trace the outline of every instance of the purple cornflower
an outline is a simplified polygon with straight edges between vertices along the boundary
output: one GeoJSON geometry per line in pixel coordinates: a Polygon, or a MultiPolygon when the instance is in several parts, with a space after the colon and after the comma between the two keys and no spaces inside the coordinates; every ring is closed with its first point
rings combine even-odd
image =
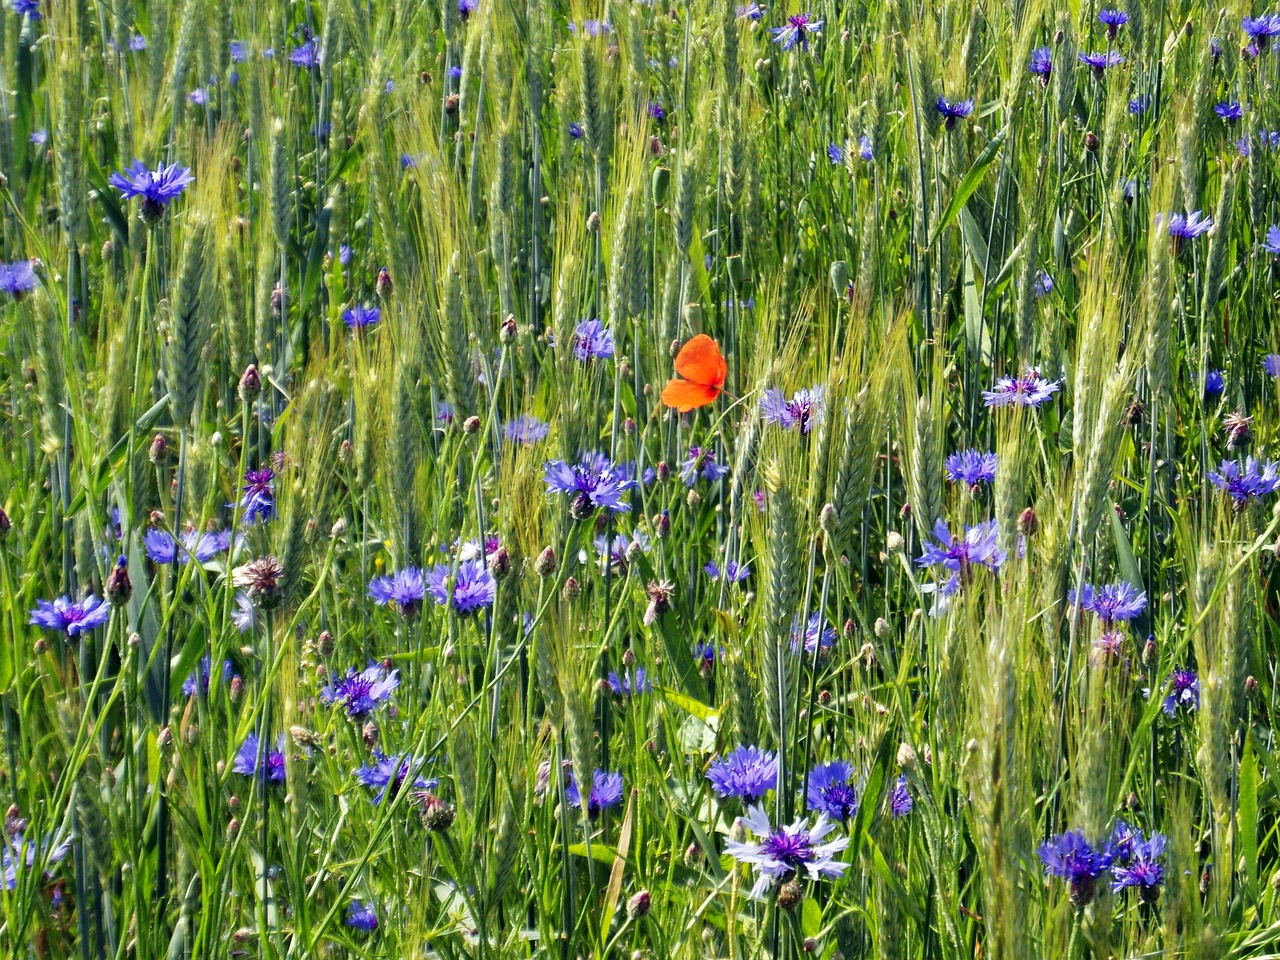
{"type": "Polygon", "coordinates": [[[692,487],[699,477],[713,484],[731,472],[727,465],[717,463],[715,449],[690,446],[688,458],[681,462],[680,477],[688,487],[692,487]]]}
{"type": "Polygon", "coordinates": [[[150,172],[140,160],[135,159],[131,165],[121,172],[113,172],[108,178],[108,183],[121,191],[124,200],[141,198],[141,215],[146,222],[155,222],[160,218],[168,204],[181,195],[194,178],[187,167],[179,167],[176,162],[167,166],[162,164],[150,172]]]}
{"type": "Polygon", "coordinates": [[[503,432],[506,439],[519,445],[527,446],[541,441],[548,436],[550,428],[548,424],[531,415],[521,415],[507,422],[504,426],[503,432]]]}
{"type": "Polygon", "coordinates": [[[244,523],[249,524],[259,520],[270,520],[274,515],[274,472],[270,467],[255,471],[247,471],[244,478],[243,496],[238,504],[243,511],[244,523]]]}
{"type": "Polygon", "coordinates": [[[1122,581],[1100,587],[1085,584],[1078,590],[1073,589],[1068,592],[1068,602],[1096,615],[1104,630],[1109,630],[1115,623],[1131,621],[1140,615],[1147,605],[1146,593],[1127,582],[1122,581]]]}
{"type": "Polygon", "coordinates": [[[577,465],[570,465],[560,459],[546,462],[544,478],[548,493],[571,494],[570,514],[577,519],[585,519],[601,508],[614,512],[629,512],[631,508],[623,496],[637,484],[628,478],[624,469],[616,466],[602,452],[583,453],[577,465]]]}
{"type": "Polygon", "coordinates": [[[1093,900],[1095,889],[1095,882],[1110,866],[1110,858],[1104,851],[1095,850],[1079,831],[1068,831],[1052,838],[1040,847],[1037,852],[1044,864],[1046,875],[1054,876],[1067,881],[1070,900],[1077,907],[1083,907],[1093,900]]]}
{"type": "Polygon", "coordinates": [[[1276,257],[1280,257],[1280,226],[1270,226],[1267,231],[1266,238],[1262,246],[1265,251],[1276,257]]]}
{"type": "Polygon", "coordinates": [[[148,557],[155,563],[164,564],[195,561],[203,564],[230,548],[233,539],[229,531],[199,534],[194,529],[183,532],[176,542],[172,535],[165,531],[152,528],[143,535],[143,545],[148,557]]]}
{"type": "Polygon", "coordinates": [[[360,330],[377,323],[380,319],[380,308],[357,304],[343,311],[341,316],[346,325],[353,330],[360,330]]]}
{"type": "MultiPolygon", "coordinates": [[[[752,572],[748,565],[739,565],[736,561],[728,560],[723,575],[727,583],[738,584],[746,581],[752,572]]],[[[715,561],[710,561],[704,566],[704,570],[712,580],[719,580],[723,574],[715,561]]]]}
{"type": "MultiPolygon", "coordinates": [[[[587,798],[587,811],[589,819],[596,819],[602,811],[616,806],[621,802],[623,793],[623,778],[621,773],[596,769],[593,774],[591,788],[587,798]]],[[[566,797],[573,808],[582,808],[582,799],[576,776],[571,775],[569,783],[566,787],[566,797]]]]}
{"type": "Polygon", "coordinates": [[[447,424],[452,424],[455,422],[456,412],[452,404],[445,401],[439,401],[436,407],[436,419],[441,422],[447,424]]]}
{"type": "Polygon", "coordinates": [[[581,140],[585,135],[585,129],[582,123],[575,122],[568,123],[568,133],[571,139],[576,140],[581,140]]]}
{"type": "Polygon", "coordinates": [[[348,244],[344,243],[340,244],[338,256],[339,263],[343,266],[349,265],[353,254],[352,247],[348,244]]]}
{"type": "Polygon", "coordinates": [[[1215,370],[1210,370],[1206,372],[1204,382],[1203,391],[1206,402],[1214,398],[1220,397],[1223,393],[1225,389],[1225,379],[1221,371],[1215,370]]]}
{"type": "Polygon", "coordinates": [[[816,385],[808,389],[801,389],[788,401],[779,388],[769,388],[758,401],[765,422],[778,424],[783,430],[795,428],[806,434],[822,419],[824,407],[824,390],[822,386],[816,385]]]}
{"type": "Polygon", "coordinates": [[[1004,377],[997,380],[992,390],[982,392],[987,407],[1001,407],[1015,405],[1030,407],[1038,407],[1052,397],[1060,388],[1058,382],[1044,379],[1039,376],[1038,370],[1030,368],[1021,377],[1004,377]]]}
{"type": "Polygon", "coordinates": [[[1153,902],[1159,898],[1161,887],[1164,881],[1164,869],[1160,861],[1166,847],[1166,836],[1154,832],[1149,839],[1144,840],[1140,831],[1129,828],[1122,821],[1117,824],[1117,832],[1124,825],[1131,833],[1125,838],[1124,856],[1112,865],[1112,891],[1117,893],[1126,888],[1136,887],[1144,901],[1153,902]]]}
{"type": "Polygon", "coordinates": [[[376,577],[370,581],[367,594],[378,605],[397,604],[405,616],[417,611],[425,594],[425,584],[420,568],[409,566],[390,575],[376,577]]]}
{"type": "Polygon", "coordinates": [[[1083,52],[1078,54],[1078,61],[1092,69],[1096,78],[1101,79],[1104,75],[1106,68],[1124,63],[1124,57],[1118,53],[1113,51],[1102,53],[1093,53],[1083,52]]]}
{"type": "Polygon", "coordinates": [[[586,362],[596,359],[606,359],[614,356],[614,342],[612,334],[599,319],[588,319],[580,322],[575,331],[575,356],[579,361],[586,362]]]}
{"type": "Polygon", "coordinates": [[[758,21],[763,18],[764,8],[760,3],[752,2],[745,5],[740,5],[735,7],[735,12],[738,19],[746,19],[754,21],[758,21]]]}
{"type": "MultiPolygon", "coordinates": [[[[837,636],[835,629],[828,623],[824,623],[820,610],[815,612],[809,617],[803,632],[803,645],[805,653],[812,655],[816,654],[819,650],[827,650],[834,644],[837,636]]],[[[793,620],[791,635],[791,649],[794,654],[800,650],[801,634],[799,618],[793,620]]]]}
{"type": "Polygon", "coordinates": [[[1106,36],[1113,41],[1117,36],[1120,28],[1128,22],[1130,18],[1127,13],[1115,10],[1102,10],[1098,15],[1098,20],[1106,26],[1106,36]]]}
{"type": "Polygon", "coordinates": [[[758,800],[764,796],[768,790],[776,788],[777,774],[777,754],[760,751],[756,746],[739,746],[721,759],[711,764],[706,774],[719,798],[737,797],[748,803],[758,800]]]}
{"type": "Polygon", "coordinates": [[[455,577],[448,565],[438,565],[430,568],[426,575],[427,590],[438,605],[447,606],[452,602],[452,609],[461,616],[468,616],[485,607],[491,606],[496,598],[496,581],[484,562],[477,560],[465,560],[458,564],[455,577]]]}
{"type": "Polygon", "coordinates": [[[971,115],[975,103],[972,98],[961,101],[951,102],[941,95],[937,97],[935,106],[938,112],[944,119],[944,125],[946,130],[953,130],[959,120],[971,115]]]}
{"type": "MultiPolygon", "coordinates": [[[[197,671],[191,674],[185,679],[181,689],[184,696],[192,696],[199,692],[207,695],[211,678],[211,657],[205,654],[198,663],[197,671]]],[[[222,678],[224,682],[229,681],[233,675],[233,663],[229,660],[223,660],[222,678]]]]}
{"type": "Polygon", "coordinates": [[[643,667],[635,668],[634,674],[622,673],[621,675],[613,671],[608,674],[607,681],[609,688],[615,696],[629,699],[637,695],[651,692],[652,686],[643,667]]]}
{"type": "Polygon", "coordinates": [[[963,581],[975,563],[993,570],[998,570],[1007,557],[998,546],[999,527],[994,520],[980,523],[974,526],[966,526],[963,538],[953,538],[950,529],[941,518],[935,521],[934,534],[937,543],[927,542],[921,555],[915,562],[922,567],[940,565],[958,574],[963,581]]]}
{"type": "Polygon", "coordinates": [[[457,0],[457,8],[459,19],[463,22],[467,22],[470,16],[477,8],[478,4],[477,0],[457,0]]]}
{"type": "Polygon", "coordinates": [[[800,818],[790,825],[774,830],[762,806],[749,807],[746,816],[738,818],[738,822],[760,839],[756,844],[728,840],[725,845],[726,852],[741,863],[749,864],[758,877],[749,894],[752,899],[761,900],[773,885],[788,881],[802,872],[808,880],[841,877],[849,864],[834,859],[849,843],[849,837],[839,837],[826,843],[822,842],[835,828],[824,813],[819,813],[811,829],[806,818],[800,818]]]}
{"type": "Polygon", "coordinates": [[[899,819],[908,815],[914,807],[914,801],[909,791],[907,779],[905,774],[900,774],[889,794],[889,808],[891,816],[899,819]]]}
{"type": "Polygon", "coordinates": [[[788,17],[785,25],[781,27],[770,28],[775,42],[779,44],[783,50],[791,50],[798,44],[804,52],[809,52],[809,38],[820,35],[824,21],[819,20],[815,21],[811,20],[808,14],[797,14],[788,17]]]}
{"type": "Polygon", "coordinates": [[[321,57],[321,47],[319,39],[313,38],[291,51],[289,58],[290,63],[303,68],[311,69],[319,66],[321,57]]]}
{"type": "Polygon", "coordinates": [[[1243,468],[1237,461],[1222,460],[1218,471],[1211,471],[1208,475],[1209,480],[1218,488],[1230,495],[1238,508],[1243,507],[1246,501],[1263,497],[1272,493],[1280,486],[1280,464],[1270,460],[1262,462],[1251,456],[1246,458],[1243,468]]]}
{"type": "Polygon", "coordinates": [[[346,925],[356,930],[366,934],[372,933],[378,929],[379,923],[378,917],[374,907],[370,902],[355,900],[349,905],[346,925]]]}
{"type": "Polygon", "coordinates": [[[105,599],[97,599],[92,593],[78,602],[72,602],[69,596],[63,596],[53,601],[37,600],[37,607],[31,613],[29,624],[60,632],[71,638],[106,624],[110,613],[110,603],[105,599]]]}
{"type": "Polygon", "coordinates": [[[1262,363],[1264,371],[1270,378],[1280,378],[1280,354],[1276,354],[1272,353],[1265,356],[1262,363]]]}
{"type": "Polygon", "coordinates": [[[1135,116],[1139,116],[1145,113],[1149,108],[1151,104],[1151,97],[1146,94],[1141,94],[1129,100],[1128,107],[1130,113],[1135,116]]]}
{"type": "Polygon", "coordinates": [[[1226,101],[1215,105],[1213,109],[1215,114],[1220,118],[1229,124],[1233,124],[1242,118],[1243,112],[1242,108],[1239,102],[1231,101],[1226,101]]]}
{"type": "Polygon", "coordinates": [[[833,820],[846,821],[857,812],[859,805],[857,790],[852,784],[853,767],[842,759],[815,766],[810,772],[807,793],[807,810],[824,813],[833,820]]]}
{"type": "Polygon", "coordinates": [[[977,450],[966,450],[949,456],[943,464],[948,479],[953,482],[963,482],[975,488],[981,484],[994,482],[997,465],[997,456],[992,452],[981,452],[977,450]]]}
{"type": "Polygon", "coordinates": [[[1163,710],[1166,715],[1173,716],[1179,708],[1185,708],[1188,712],[1199,708],[1199,679],[1194,671],[1187,669],[1175,669],[1171,674],[1168,681],[1170,691],[1163,701],[1163,710]]]}
{"type": "Polygon", "coordinates": [[[285,779],[285,757],[282,750],[284,740],[282,735],[277,741],[277,749],[268,749],[263,752],[263,766],[260,771],[258,766],[261,743],[257,734],[249,734],[238,751],[232,765],[232,771],[243,776],[253,776],[257,774],[264,783],[283,783],[285,779]]]}
{"type": "Polygon", "coordinates": [[[666,112],[659,101],[652,99],[648,101],[647,110],[648,114],[656,123],[660,125],[664,123],[666,118],[666,112]]]}
{"type": "Polygon", "coordinates": [[[0,872],[3,889],[11,891],[17,888],[19,870],[30,869],[35,865],[38,856],[47,853],[47,862],[52,864],[63,860],[72,849],[72,844],[69,838],[55,842],[56,838],[46,838],[41,844],[25,838],[22,831],[25,827],[25,821],[20,821],[15,832],[0,831],[0,872]]]}
{"type": "MultiPolygon", "coordinates": [[[[610,23],[606,22],[602,22],[592,19],[583,20],[582,28],[583,32],[587,37],[592,38],[611,32],[612,28],[610,23]]],[[[577,34],[578,30],[577,24],[571,22],[566,25],[571,34],[577,34]]]]}
{"type": "Polygon", "coordinates": [[[1043,270],[1036,271],[1036,273],[1033,283],[1033,295],[1036,299],[1040,299],[1054,290],[1055,283],[1050,274],[1043,270]]]}
{"type": "Polygon", "coordinates": [[[6,264],[0,263],[0,293],[8,293],[14,301],[20,301],[37,285],[37,279],[33,264],[28,260],[20,260],[15,262],[6,264]]]}
{"type": "Polygon", "coordinates": [[[1052,72],[1052,50],[1048,47],[1039,47],[1032,51],[1028,65],[1029,72],[1038,76],[1043,84],[1048,85],[1052,72]]]}
{"type": "Polygon", "coordinates": [[[399,685],[398,670],[385,670],[380,664],[372,663],[363,671],[349,670],[346,676],[321,689],[320,698],[323,703],[342,707],[350,719],[360,719],[371,713],[389,699],[399,685]]]}
{"type": "Polygon", "coordinates": [[[29,15],[33,21],[41,19],[37,0],[12,0],[12,6],[15,13],[20,16],[29,15]]]}
{"type": "Polygon", "coordinates": [[[412,784],[413,788],[426,790],[435,787],[439,782],[434,779],[429,780],[417,774],[426,761],[421,758],[397,755],[387,756],[375,750],[373,765],[360,766],[354,774],[357,781],[364,786],[379,789],[373,800],[373,804],[381,804],[389,792],[392,797],[398,794],[405,781],[413,774],[412,784]]]}

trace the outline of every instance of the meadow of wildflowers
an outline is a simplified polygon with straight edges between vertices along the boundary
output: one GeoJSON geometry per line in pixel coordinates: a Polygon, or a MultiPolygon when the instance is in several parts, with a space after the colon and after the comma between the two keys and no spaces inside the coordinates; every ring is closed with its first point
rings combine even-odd
{"type": "Polygon", "coordinates": [[[814,0],[805,7],[717,0],[424,1],[7,0],[0,19],[0,797],[0,947],[27,958],[800,958],[1254,958],[1280,955],[1280,677],[1280,10],[1175,0],[1102,6],[1021,1],[814,0]]]}

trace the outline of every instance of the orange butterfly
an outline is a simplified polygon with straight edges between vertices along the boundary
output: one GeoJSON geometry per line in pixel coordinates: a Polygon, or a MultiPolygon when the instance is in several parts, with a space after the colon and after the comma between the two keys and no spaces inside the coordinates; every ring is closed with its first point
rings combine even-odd
{"type": "Polygon", "coordinates": [[[687,342],[679,352],[675,360],[675,370],[684,380],[670,379],[661,396],[663,403],[685,413],[713,402],[722,391],[727,374],[726,362],[716,342],[709,335],[699,334],[687,342]]]}

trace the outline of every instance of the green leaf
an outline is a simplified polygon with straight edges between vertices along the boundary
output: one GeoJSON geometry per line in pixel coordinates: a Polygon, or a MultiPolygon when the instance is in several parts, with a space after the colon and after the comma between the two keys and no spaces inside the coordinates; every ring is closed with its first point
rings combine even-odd
{"type": "Polygon", "coordinates": [[[720,713],[698,700],[687,696],[669,688],[661,688],[661,694],[666,701],[686,711],[705,723],[709,723],[714,719],[718,719],[720,713]]]}
{"type": "Polygon", "coordinates": [[[939,219],[932,235],[926,245],[926,250],[931,249],[939,236],[957,215],[969,198],[975,192],[987,169],[995,159],[1006,137],[1006,130],[1002,128],[988,143],[960,183],[939,219]]]}
{"type": "Polygon", "coordinates": [[[1245,737],[1239,773],[1237,820],[1242,857],[1244,861],[1246,878],[1249,888],[1255,888],[1257,881],[1258,840],[1257,836],[1258,816],[1258,767],[1251,737],[1245,737]]]}

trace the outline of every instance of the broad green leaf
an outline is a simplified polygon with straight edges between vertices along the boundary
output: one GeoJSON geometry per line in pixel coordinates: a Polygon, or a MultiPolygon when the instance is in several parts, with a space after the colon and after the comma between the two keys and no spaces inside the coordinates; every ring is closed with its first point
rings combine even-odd
{"type": "Polygon", "coordinates": [[[988,143],[961,182],[941,215],[925,248],[931,249],[939,236],[957,215],[959,211],[976,190],[988,168],[995,159],[1006,137],[1006,130],[1002,128],[988,143]]]}

